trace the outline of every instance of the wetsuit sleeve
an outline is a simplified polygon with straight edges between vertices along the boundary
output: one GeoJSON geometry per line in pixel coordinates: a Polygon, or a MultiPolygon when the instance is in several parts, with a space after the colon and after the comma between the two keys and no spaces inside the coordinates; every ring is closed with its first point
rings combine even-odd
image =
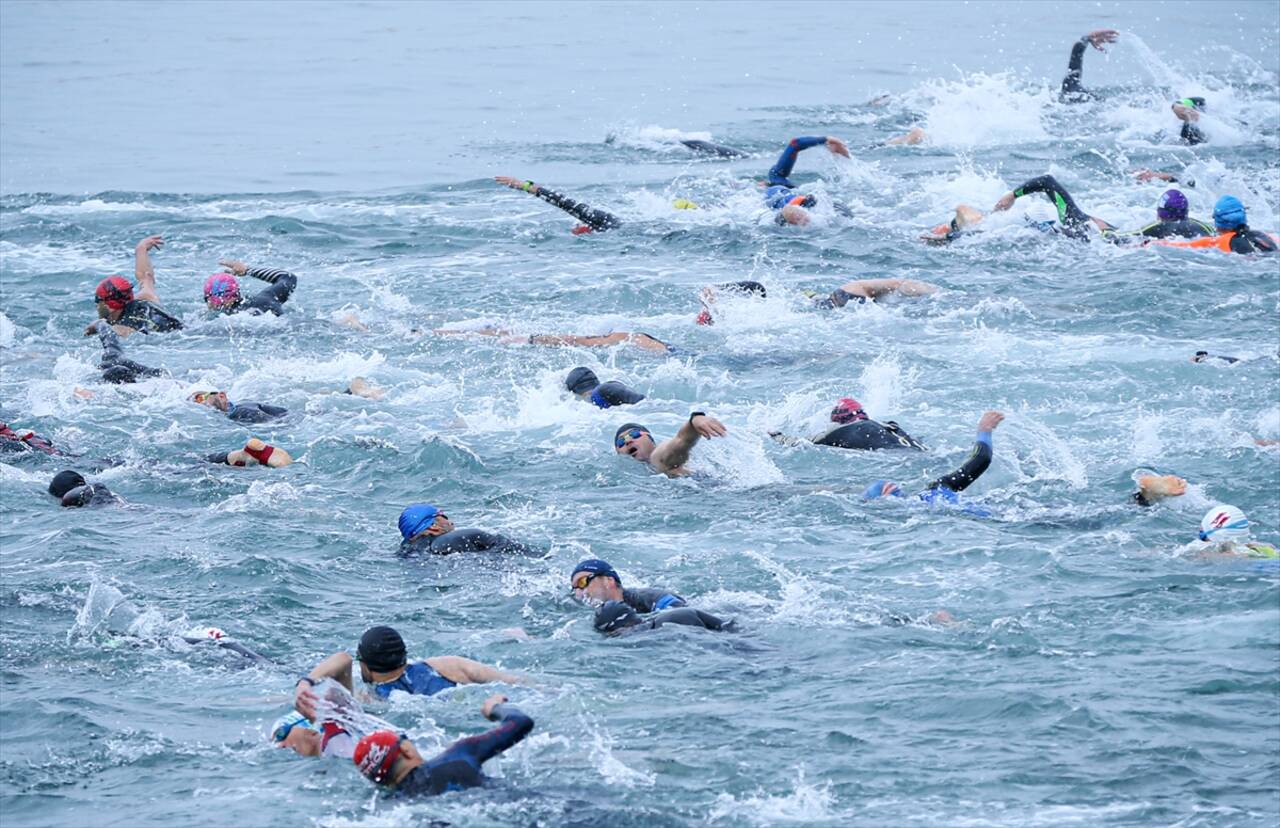
{"type": "Polygon", "coordinates": [[[1139,490],[1134,492],[1130,495],[1130,499],[1139,506],[1145,507],[1149,507],[1153,505],[1151,501],[1147,499],[1143,492],[1139,490]]]}
{"type": "Polygon", "coordinates": [[[615,216],[605,211],[593,208],[583,203],[577,202],[543,186],[539,185],[536,195],[543,200],[565,211],[595,231],[604,231],[621,226],[622,221],[615,216]]]}
{"type": "Polygon", "coordinates": [[[800,151],[826,143],[827,138],[823,136],[807,136],[792,139],[787,145],[772,168],[768,172],[768,180],[771,185],[793,186],[788,178],[792,171],[800,151]]]}
{"type": "Polygon", "coordinates": [[[119,336],[111,325],[99,323],[97,327],[98,334],[103,350],[103,354],[100,367],[107,368],[125,358],[119,336]]]}
{"type": "Polygon", "coordinates": [[[1060,222],[1066,230],[1079,230],[1085,228],[1092,218],[1080,209],[1071,196],[1052,175],[1044,175],[1029,180],[1014,191],[1015,197],[1036,193],[1044,193],[1054,205],[1060,222]]]}
{"type": "Polygon", "coordinates": [[[686,607],[667,611],[650,620],[655,628],[666,624],[675,624],[687,626],[700,627],[714,631],[735,631],[735,621],[725,621],[705,611],[686,607]]]}
{"type": "Polygon", "coordinates": [[[933,481],[925,489],[930,490],[944,488],[956,492],[963,491],[981,476],[988,468],[992,459],[992,451],[991,432],[980,432],[969,455],[959,469],[933,481]]]}
{"type": "Polygon", "coordinates": [[[1275,252],[1277,248],[1276,244],[1268,235],[1242,227],[1232,237],[1229,242],[1232,252],[1243,254],[1258,253],[1268,253],[1275,252]]]}
{"type": "Polygon", "coordinates": [[[1081,84],[1083,58],[1088,41],[1087,37],[1083,37],[1073,45],[1069,60],[1068,71],[1062,83],[1060,97],[1067,100],[1074,99],[1078,100],[1089,97],[1089,93],[1081,84]]]}
{"type": "Polygon", "coordinates": [[[268,268],[248,268],[245,275],[270,283],[273,286],[263,293],[281,304],[288,300],[297,285],[297,276],[285,270],[268,268]]]}
{"type": "Polygon", "coordinates": [[[519,743],[531,732],[535,722],[512,704],[500,704],[493,709],[500,721],[499,725],[484,733],[459,740],[451,745],[440,758],[452,760],[461,759],[477,769],[485,762],[519,743]]]}

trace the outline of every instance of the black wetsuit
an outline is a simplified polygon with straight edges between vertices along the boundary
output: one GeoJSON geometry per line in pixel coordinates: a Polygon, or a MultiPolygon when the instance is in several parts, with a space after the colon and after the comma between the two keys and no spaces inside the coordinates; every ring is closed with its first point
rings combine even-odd
{"type": "MultiPolygon", "coordinates": [[[[1090,237],[1090,228],[1095,226],[1091,217],[1080,209],[1071,196],[1051,175],[1044,175],[1029,180],[1013,191],[1016,198],[1035,193],[1044,193],[1055,206],[1061,231],[1066,236],[1087,241],[1090,237]]],[[[1109,223],[1104,222],[1107,229],[1115,230],[1109,223]]]]}
{"type": "Polygon", "coordinates": [[[1090,39],[1086,35],[1073,45],[1069,60],[1068,71],[1062,82],[1060,93],[1060,101],[1067,103],[1074,103],[1086,101],[1091,99],[1095,96],[1081,85],[1082,66],[1084,53],[1090,39]]]}
{"type": "Polygon", "coordinates": [[[99,506],[111,505],[121,502],[120,498],[113,493],[105,486],[101,484],[85,484],[72,489],[64,494],[61,499],[61,506],[66,507],[99,506]]]}
{"type": "Polygon", "coordinates": [[[681,140],[680,143],[692,151],[724,158],[732,158],[745,157],[749,154],[737,149],[702,140],[692,139],[688,140],[681,140]]]}
{"type": "Polygon", "coordinates": [[[1189,145],[1195,145],[1207,142],[1207,138],[1197,125],[1190,122],[1184,122],[1181,128],[1180,135],[1182,141],[1189,145]]]}
{"type": "Polygon", "coordinates": [[[666,624],[697,627],[715,631],[736,632],[735,621],[725,621],[707,612],[687,607],[667,610],[644,620],[627,602],[609,601],[599,608],[592,624],[597,631],[613,636],[644,630],[654,630],[666,624]]]}
{"type": "Polygon", "coordinates": [[[143,333],[176,331],[183,328],[182,322],[152,302],[145,300],[132,300],[125,305],[119,318],[110,324],[120,325],[143,333]]]}
{"type": "Polygon", "coordinates": [[[1241,254],[1262,253],[1272,253],[1277,251],[1276,241],[1267,233],[1250,229],[1247,225],[1238,227],[1228,243],[1232,252],[1241,254]]]}
{"type": "Polygon", "coordinates": [[[931,500],[926,494],[945,490],[956,493],[963,491],[980,477],[990,465],[993,455],[990,432],[982,432],[974,443],[970,453],[962,464],[960,468],[929,483],[921,495],[922,499],[931,500]]]}
{"type": "Polygon", "coordinates": [[[411,540],[402,541],[398,553],[402,557],[421,555],[447,555],[470,552],[488,552],[536,555],[539,551],[501,535],[476,529],[457,529],[439,536],[424,534],[411,540]]]}
{"type": "Polygon", "coordinates": [[[183,640],[187,643],[193,645],[199,645],[209,642],[222,649],[230,651],[256,662],[265,663],[275,663],[274,660],[261,655],[236,642],[209,638],[200,638],[184,636],[183,640]]]}
{"type": "Polygon", "coordinates": [[[543,186],[539,185],[536,196],[561,209],[578,219],[584,225],[594,231],[601,232],[619,227],[623,224],[619,218],[607,212],[570,199],[543,186]]]}
{"type": "Polygon", "coordinates": [[[1103,234],[1109,240],[1122,241],[1128,238],[1138,237],[1149,238],[1198,238],[1218,234],[1212,226],[1202,221],[1190,218],[1175,221],[1159,220],[1136,230],[1103,234]]]}
{"type": "Polygon", "coordinates": [[[839,448],[872,450],[889,449],[905,449],[926,450],[924,446],[905,432],[893,421],[882,423],[869,419],[864,419],[834,427],[824,435],[813,440],[814,444],[839,448]]]}
{"type": "Polygon", "coordinates": [[[266,404],[247,402],[249,403],[230,403],[226,414],[228,418],[236,422],[245,423],[261,423],[281,418],[289,413],[286,408],[266,404]]]}
{"type": "Polygon", "coordinates": [[[287,301],[297,285],[297,276],[284,270],[268,268],[248,268],[244,275],[271,283],[271,287],[260,292],[251,298],[240,302],[225,309],[224,313],[271,313],[279,316],[284,313],[283,303],[287,301]]]}
{"type": "Polygon", "coordinates": [[[442,752],[411,771],[395,788],[394,797],[432,796],[447,792],[482,786],[488,780],[480,770],[483,763],[516,745],[532,731],[535,722],[512,704],[507,703],[494,706],[493,713],[500,721],[499,725],[484,733],[459,740],[453,743],[442,752]]]}
{"type": "Polygon", "coordinates": [[[0,423],[0,453],[25,453],[33,451],[40,451],[49,455],[59,455],[64,453],[53,446],[49,440],[32,432],[22,435],[15,432],[5,423],[0,423]]]}
{"type": "Polygon", "coordinates": [[[624,588],[622,601],[627,605],[639,613],[646,614],[657,611],[685,607],[686,603],[685,599],[667,590],[656,588],[624,588]]]}
{"type": "Polygon", "coordinates": [[[125,358],[119,336],[112,326],[104,321],[97,324],[97,332],[102,345],[103,353],[100,364],[104,381],[116,384],[125,384],[137,382],[141,378],[162,376],[165,372],[160,369],[151,368],[125,358]]]}

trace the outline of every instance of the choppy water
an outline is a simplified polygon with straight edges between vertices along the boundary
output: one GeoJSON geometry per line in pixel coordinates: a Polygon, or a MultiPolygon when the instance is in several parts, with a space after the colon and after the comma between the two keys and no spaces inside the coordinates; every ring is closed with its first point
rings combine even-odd
{"type": "MultiPolygon", "coordinates": [[[[812,6],[159,6],[7,4],[1,11],[0,400],[5,418],[84,455],[76,464],[129,500],[126,508],[62,511],[43,490],[64,461],[6,458],[2,473],[0,814],[5,825],[635,825],[1273,825],[1280,816],[1280,596],[1276,570],[1179,554],[1211,502],[1239,504],[1267,540],[1280,536],[1280,455],[1253,440],[1280,437],[1278,262],[1077,244],[1010,226],[942,250],[912,241],[959,200],[987,205],[1026,177],[1051,170],[1089,211],[1124,226],[1145,222],[1163,186],[1132,184],[1130,168],[1189,169],[1193,214],[1205,216],[1220,193],[1240,195],[1256,228],[1280,228],[1278,6],[1247,2],[1217,14],[1200,4],[812,6]],[[459,653],[534,676],[539,685],[510,693],[538,722],[534,736],[488,767],[499,787],[390,807],[347,765],[286,757],[263,741],[297,675],[377,622],[398,626],[416,655],[459,653]],[[132,244],[152,232],[169,239],[155,259],[163,303],[189,323],[184,334],[127,340],[130,356],[175,375],[120,389],[97,382],[97,340],[82,338],[92,286],[107,272],[130,273],[132,244]],[[629,583],[669,586],[745,628],[737,637],[675,631],[603,641],[565,591],[568,568],[587,555],[611,559],[629,583]],[[979,413],[1004,409],[992,470],[973,488],[998,514],[983,521],[857,497],[874,477],[921,483],[962,459],[979,413]],[[549,549],[546,560],[406,562],[394,558],[398,510],[417,499],[439,502],[459,524],[496,530],[549,549]],[[797,233],[767,223],[753,183],[792,134],[836,134],[850,141],[852,163],[807,151],[797,172],[855,210],[797,233]],[[611,453],[613,428],[631,418],[670,434],[694,406],[715,412],[732,434],[697,449],[698,479],[666,481],[611,453]],[[294,270],[302,281],[285,318],[206,319],[199,286],[223,255],[294,270]],[[815,431],[836,397],[848,395],[927,442],[929,454],[880,456],[773,444],[766,431],[815,431]],[[254,429],[303,461],[279,472],[219,470],[198,461],[248,432],[184,399],[208,386],[292,410],[284,423],[254,429]],[[525,333],[645,330],[690,352],[681,358],[515,346],[417,332],[487,321],[525,333]],[[935,300],[817,314],[797,294],[872,275],[914,275],[946,288],[935,300]],[[579,239],[557,210],[488,181],[494,173],[531,177],[622,215],[623,231],[579,239]],[[1085,84],[1121,90],[1102,103],[1064,109],[1052,101],[1073,38],[1104,25],[1124,30],[1111,56],[1086,56],[1085,84]],[[579,363],[650,395],[622,414],[570,401],[559,383],[579,363]],[[727,302],[715,328],[692,325],[702,284],[751,277],[770,287],[768,302],[727,302]],[[1137,468],[1176,472],[1193,481],[1183,502],[1143,512],[1124,503],[1137,468]],[[1188,93],[1211,97],[1210,145],[1180,148],[1166,101],[1188,93]],[[175,640],[183,630],[214,625],[281,662],[262,668],[175,640]],[[708,136],[754,153],[733,163],[690,158],[675,139],[708,136]],[[148,612],[127,637],[111,631],[111,605],[122,596],[148,612]],[[920,122],[936,137],[929,147],[887,150],[874,145],[920,122]],[[336,394],[359,374],[388,389],[382,403],[336,394]],[[1229,369],[1189,363],[1199,348],[1258,359],[1229,369]],[[945,608],[957,625],[890,624],[945,608]],[[672,211],[673,197],[694,198],[702,210],[672,211]],[[896,94],[888,108],[862,105],[884,90],[896,94]],[[367,333],[337,324],[354,312],[367,333]]],[[[429,748],[478,730],[482,687],[375,708],[429,748]]]]}

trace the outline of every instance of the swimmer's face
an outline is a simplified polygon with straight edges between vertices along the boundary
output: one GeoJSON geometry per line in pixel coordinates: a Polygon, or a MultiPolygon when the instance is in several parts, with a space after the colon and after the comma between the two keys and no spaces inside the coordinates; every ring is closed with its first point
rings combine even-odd
{"type": "Polygon", "coordinates": [[[227,411],[229,407],[228,400],[226,393],[220,391],[218,392],[198,393],[193,395],[191,399],[194,402],[211,407],[223,412],[227,411]]]}
{"type": "Polygon", "coordinates": [[[654,440],[648,432],[638,429],[632,429],[621,436],[623,441],[621,445],[616,445],[616,453],[630,456],[642,462],[647,462],[655,448],[654,440]],[[633,436],[638,432],[639,436],[633,436]]]}
{"type": "Polygon", "coordinates": [[[112,311],[105,302],[98,302],[96,305],[97,314],[99,318],[107,319],[111,318],[112,311]]]}
{"type": "Polygon", "coordinates": [[[453,531],[455,527],[451,520],[443,513],[439,513],[432,525],[428,528],[427,533],[434,535],[442,535],[453,531]]]}
{"type": "MultiPolygon", "coordinates": [[[[596,575],[588,580],[585,588],[574,588],[573,593],[575,598],[591,605],[599,605],[611,600],[622,600],[621,590],[616,580],[610,576],[604,575],[596,575]]],[[[578,573],[580,576],[587,573],[578,573]]]]}
{"type": "Polygon", "coordinates": [[[788,225],[799,226],[807,226],[810,222],[810,215],[808,211],[801,207],[790,204],[782,208],[781,213],[783,219],[788,225]]]}
{"type": "Polygon", "coordinates": [[[322,743],[322,737],[320,733],[308,727],[295,726],[288,733],[285,739],[277,745],[281,747],[291,749],[301,756],[308,757],[316,757],[321,755],[322,743]]]}

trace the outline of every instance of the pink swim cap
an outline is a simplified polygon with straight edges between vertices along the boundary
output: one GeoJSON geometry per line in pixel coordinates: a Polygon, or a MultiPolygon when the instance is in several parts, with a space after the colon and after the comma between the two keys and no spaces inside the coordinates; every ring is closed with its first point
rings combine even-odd
{"type": "Polygon", "coordinates": [[[216,308],[221,308],[233,305],[240,301],[240,293],[238,281],[234,276],[228,273],[218,273],[209,276],[204,285],[204,295],[206,303],[210,306],[216,308]]]}
{"type": "Polygon", "coordinates": [[[867,415],[858,401],[852,398],[841,398],[831,412],[830,418],[832,422],[841,423],[849,423],[857,420],[866,419],[867,415]]]}

